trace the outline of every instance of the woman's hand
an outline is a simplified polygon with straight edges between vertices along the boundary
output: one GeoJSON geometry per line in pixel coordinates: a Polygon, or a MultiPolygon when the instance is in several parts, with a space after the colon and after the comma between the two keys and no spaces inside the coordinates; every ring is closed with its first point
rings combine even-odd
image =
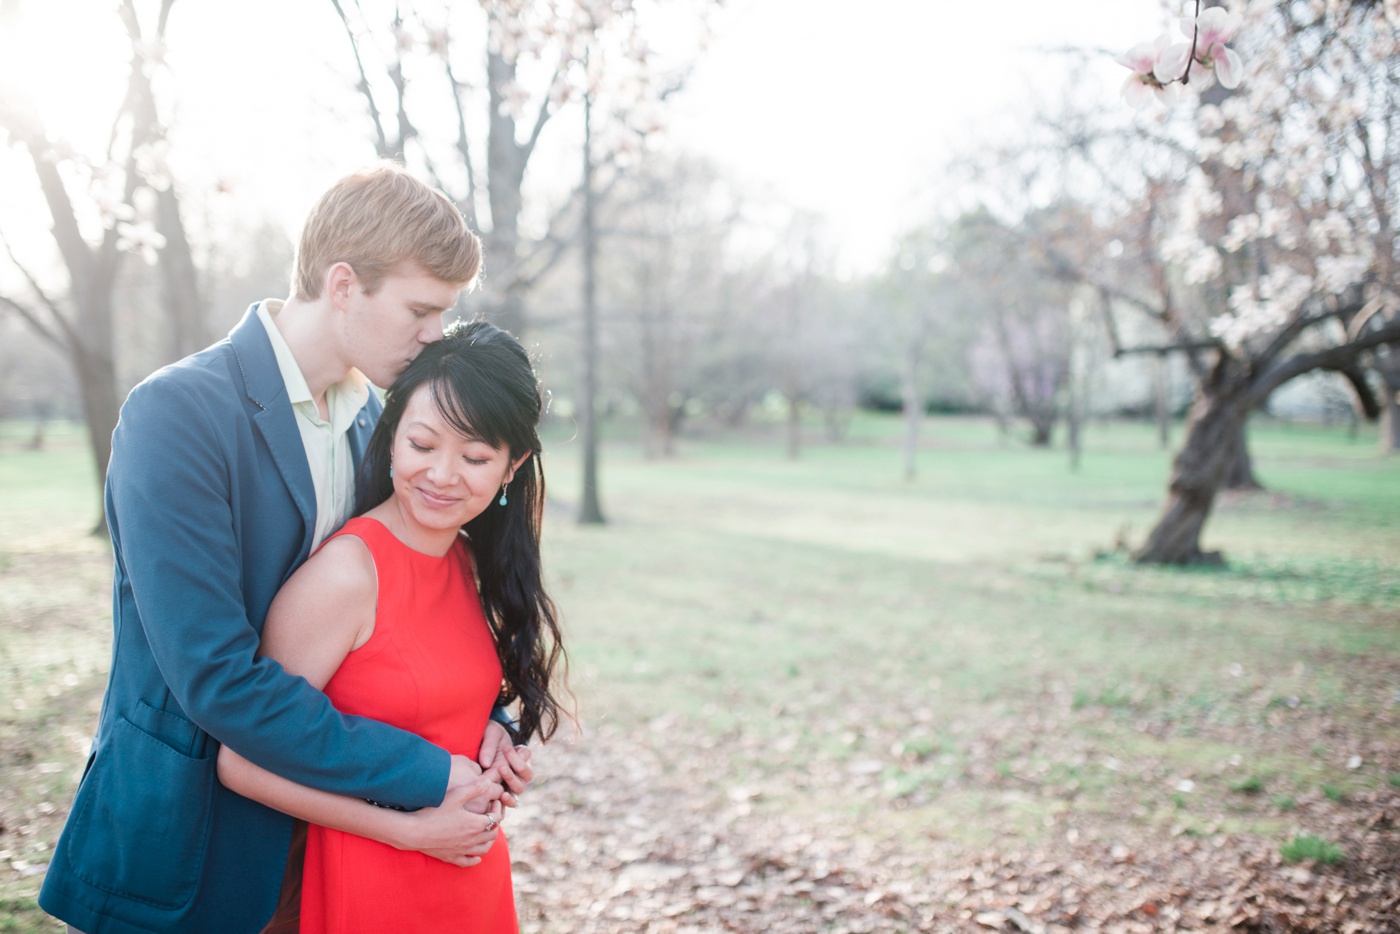
{"type": "Polygon", "coordinates": [[[450,788],[442,804],[434,808],[426,808],[403,815],[409,829],[402,844],[395,844],[398,848],[416,850],[440,860],[461,867],[477,865],[495,842],[502,813],[500,798],[503,792],[502,786],[492,779],[481,778],[471,783],[450,788]]]}
{"type": "Polygon", "coordinates": [[[449,791],[454,788],[472,784],[480,778],[483,770],[474,760],[462,755],[452,755],[450,759],[450,771],[447,785],[449,791]]]}
{"type": "Polygon", "coordinates": [[[518,804],[517,798],[533,778],[533,769],[530,763],[530,747],[513,745],[509,734],[501,724],[495,721],[488,721],[478,756],[483,777],[493,777],[503,785],[508,793],[502,799],[506,805],[514,807],[518,804]]]}

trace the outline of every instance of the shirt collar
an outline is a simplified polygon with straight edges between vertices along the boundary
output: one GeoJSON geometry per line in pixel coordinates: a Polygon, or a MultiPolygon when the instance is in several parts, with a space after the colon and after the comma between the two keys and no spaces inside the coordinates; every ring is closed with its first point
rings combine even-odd
{"type": "MultiPolygon", "coordinates": [[[[268,299],[258,304],[257,313],[266,331],[291,404],[297,406],[304,403],[315,413],[314,401],[305,378],[289,346],[273,321],[273,317],[282,309],[284,302],[278,299],[268,299]]],[[[327,389],[327,403],[333,430],[344,431],[369,398],[369,381],[358,369],[352,368],[345,378],[327,389]]]]}

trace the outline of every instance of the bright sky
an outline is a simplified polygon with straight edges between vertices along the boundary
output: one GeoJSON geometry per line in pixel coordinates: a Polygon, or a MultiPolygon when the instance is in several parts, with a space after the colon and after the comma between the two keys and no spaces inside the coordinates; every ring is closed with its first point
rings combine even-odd
{"type": "MultiPolygon", "coordinates": [[[[1122,50],[1161,31],[1158,0],[998,0],[861,0],[729,0],[716,39],[676,103],[671,128],[677,143],[710,155],[745,181],[828,217],[849,266],[866,269],[878,263],[889,241],[937,196],[942,165],[978,135],[1014,133],[1017,113],[1031,95],[1052,93],[1065,61],[1044,50],[1068,45],[1122,50]]],[[[259,205],[292,228],[325,182],[370,157],[365,121],[343,72],[351,64],[329,0],[241,0],[237,5],[177,0],[170,33],[171,65],[180,86],[178,176],[193,183],[232,179],[240,206],[259,205]]],[[[28,37],[0,36],[1,50],[44,78],[29,85],[73,135],[98,139],[121,88],[122,57],[89,0],[21,0],[32,30],[28,37]],[[77,49],[86,68],[54,67],[77,49]]],[[[1125,72],[1105,57],[1098,67],[1108,98],[1114,96],[1125,72]]]]}
{"type": "MultiPolygon", "coordinates": [[[[860,268],[878,263],[891,236],[917,220],[917,214],[939,195],[941,166],[978,137],[1011,135],[1029,98],[1051,92],[1067,60],[1046,50],[1067,47],[1123,50],[1159,34],[1161,18],[1157,0],[998,0],[995,4],[978,0],[740,0],[696,73],[691,91],[678,105],[677,132],[690,146],[711,152],[739,173],[767,182],[807,208],[823,212],[846,237],[847,260],[860,268]]],[[[1095,70],[1102,77],[1106,96],[1113,98],[1127,72],[1106,56],[1095,70]]]]}

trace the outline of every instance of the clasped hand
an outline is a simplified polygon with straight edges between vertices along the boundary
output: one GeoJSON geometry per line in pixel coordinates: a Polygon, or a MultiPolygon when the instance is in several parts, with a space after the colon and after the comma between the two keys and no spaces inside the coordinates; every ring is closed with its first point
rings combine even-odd
{"type": "Polygon", "coordinates": [[[466,867],[478,864],[494,843],[506,808],[518,806],[519,797],[533,777],[529,747],[512,745],[508,734],[501,725],[493,721],[488,724],[476,762],[464,756],[452,756],[447,794],[440,806],[420,810],[410,815],[418,825],[414,849],[454,865],[466,867]]]}

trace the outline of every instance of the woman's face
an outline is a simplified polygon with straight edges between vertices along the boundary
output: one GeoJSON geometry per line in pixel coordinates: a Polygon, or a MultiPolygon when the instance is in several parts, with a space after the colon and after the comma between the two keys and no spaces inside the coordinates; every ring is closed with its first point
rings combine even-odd
{"type": "Polygon", "coordinates": [[[508,482],[524,456],[512,464],[508,449],[494,447],[478,439],[464,436],[442,417],[432,397],[431,386],[418,387],[407,403],[394,438],[392,453],[392,478],[394,493],[407,514],[425,528],[436,530],[457,529],[484,511],[500,493],[502,485],[508,482]]]}

